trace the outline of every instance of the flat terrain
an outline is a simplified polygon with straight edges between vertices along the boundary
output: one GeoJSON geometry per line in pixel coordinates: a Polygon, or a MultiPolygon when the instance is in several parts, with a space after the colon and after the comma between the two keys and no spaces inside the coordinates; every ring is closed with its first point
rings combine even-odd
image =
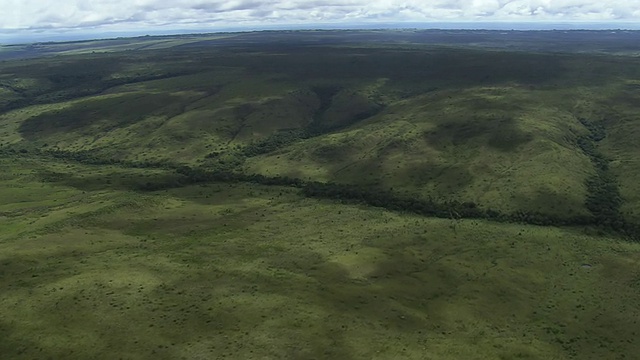
{"type": "Polygon", "coordinates": [[[484,221],[431,219],[370,208],[302,198],[292,189],[241,184],[213,184],[147,193],[124,190],[121,184],[134,181],[141,174],[124,172],[117,168],[68,165],[68,170],[87,179],[102,178],[105,186],[91,190],[62,184],[44,176],[62,165],[20,158],[3,160],[2,198],[3,236],[0,244],[2,353],[9,358],[37,358],[44,354],[56,358],[341,358],[472,359],[495,358],[617,358],[638,352],[637,336],[640,288],[640,246],[611,238],[590,236],[578,230],[492,223],[484,221]]]}
{"type": "Polygon", "coordinates": [[[408,31],[278,32],[153,37],[3,47],[0,58],[0,154],[0,353],[9,358],[253,359],[628,359],[640,351],[637,331],[640,314],[640,213],[638,148],[640,72],[635,32],[450,32],[408,31]]]}

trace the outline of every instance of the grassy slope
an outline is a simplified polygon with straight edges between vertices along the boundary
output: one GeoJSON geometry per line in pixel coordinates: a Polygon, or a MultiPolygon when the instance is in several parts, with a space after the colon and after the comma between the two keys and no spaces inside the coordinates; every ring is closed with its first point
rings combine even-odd
{"type": "Polygon", "coordinates": [[[558,358],[614,358],[639,352],[637,334],[640,246],[566,230],[484,222],[436,220],[301,198],[289,189],[217,184],[144,194],[126,190],[132,179],[163,176],[157,172],[53,163],[26,158],[0,159],[2,202],[0,222],[0,305],[0,350],[11,358],[57,357],[72,358],[222,358],[404,358],[411,359],[558,358]]]}
{"type": "Polygon", "coordinates": [[[331,134],[296,144],[279,152],[251,159],[248,163],[249,170],[269,174],[282,174],[353,183],[372,184],[445,199],[471,200],[486,206],[512,211],[522,209],[560,214],[583,212],[582,204],[585,194],[583,180],[590,172],[588,159],[574,147],[575,134],[581,132],[580,125],[568,110],[544,105],[546,97],[555,96],[544,91],[526,90],[516,86],[498,87],[479,87],[460,90],[442,91],[397,102],[374,118],[336,134],[331,134]]]}
{"type": "Polygon", "coordinates": [[[18,109],[1,117],[0,129],[5,141],[17,146],[72,151],[92,150],[103,156],[133,160],[171,161],[196,164],[211,152],[227,152],[283,129],[300,128],[317,121],[334,130],[327,135],[297,144],[281,152],[249,160],[246,170],[347,182],[375,184],[427,196],[468,200],[507,211],[523,209],[558,214],[583,213],[584,178],[590,174],[588,160],[571,143],[579,129],[570,109],[576,100],[548,105],[549,99],[567,94],[582,73],[561,74],[568,65],[552,56],[430,48],[419,50],[372,48],[342,48],[280,49],[276,47],[262,51],[236,50],[206,52],[200,49],[165,53],[147,52],[67,57],[29,61],[35,64],[7,63],[4,81],[33,82],[30,91],[43,101],[85,92],[111,81],[134,83],[104,89],[98,95],[18,109]],[[387,108],[374,117],[341,130],[361,113],[369,111],[383,103],[387,108]],[[325,99],[317,88],[336,87],[336,93],[325,99]],[[564,91],[553,88],[551,81],[562,82],[564,91]],[[144,80],[156,76],[170,76],[160,80],[144,80]]]}
{"type": "MultiPolygon", "coordinates": [[[[214,150],[226,150],[234,141],[247,142],[255,136],[269,134],[278,129],[297,127],[310,121],[311,112],[304,100],[288,94],[289,86],[270,83],[267,77],[258,78],[244,73],[241,68],[222,67],[212,71],[206,70],[195,75],[185,75],[119,86],[98,95],[49,104],[22,108],[3,115],[1,125],[6,142],[29,147],[40,147],[70,151],[93,150],[106,157],[134,160],[168,160],[186,162],[195,162],[214,150]]],[[[126,74],[110,76],[127,79],[126,74]]]]}
{"type": "Polygon", "coordinates": [[[19,147],[83,151],[90,150],[103,157],[140,161],[166,161],[211,166],[224,162],[228,168],[243,164],[236,150],[284,129],[302,128],[318,123],[329,129],[325,134],[246,161],[243,171],[372,185],[409,192],[418,196],[469,201],[504,211],[526,210],[563,215],[584,214],[585,179],[594,173],[587,157],[575,146],[576,137],[586,131],[575,118],[584,116],[597,121],[606,116],[611,127],[611,143],[602,150],[621,159],[614,164],[622,186],[626,213],[638,213],[635,186],[633,151],[634,112],[633,87],[640,71],[631,58],[588,55],[547,55],[424,47],[417,49],[374,47],[272,47],[254,49],[230,48],[223,50],[196,48],[164,52],[150,51],[60,57],[52,59],[4,63],[3,82],[22,90],[22,97],[51,101],[44,105],[26,106],[0,116],[1,143],[19,147]],[[385,105],[379,114],[358,122],[358,115],[385,105]],[[223,154],[212,162],[204,159],[210,153],[223,154]],[[75,97],[98,89],[95,96],[75,97]],[[317,89],[336,89],[328,95],[317,89]],[[71,96],[71,100],[54,101],[71,96]]]}

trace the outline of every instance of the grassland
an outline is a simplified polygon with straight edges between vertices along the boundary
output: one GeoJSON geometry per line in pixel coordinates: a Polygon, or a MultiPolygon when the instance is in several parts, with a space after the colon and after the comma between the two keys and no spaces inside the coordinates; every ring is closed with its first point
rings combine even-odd
{"type": "Polygon", "coordinates": [[[628,359],[640,351],[637,335],[640,312],[640,244],[632,240],[640,222],[636,163],[640,69],[628,33],[597,51],[588,47],[558,52],[567,35],[512,33],[504,43],[486,34],[467,33],[468,39],[493,39],[497,42],[467,47],[457,31],[442,36],[458,45],[427,43],[420,32],[276,32],[125,39],[38,45],[7,50],[47,56],[0,62],[0,275],[0,353],[9,358],[326,359],[628,359]],[[443,219],[413,209],[377,201],[376,194],[449,208],[443,219]],[[319,184],[338,190],[323,199],[311,198],[307,187],[319,184]],[[480,216],[465,220],[452,204],[461,204],[480,216]],[[345,189],[360,189],[371,201],[341,193],[345,189]],[[549,41],[515,46],[528,36],[549,41]],[[525,223],[574,224],[575,226],[532,226],[525,223]],[[204,180],[197,174],[218,174],[204,180]]]}
{"type": "MultiPolygon", "coordinates": [[[[129,191],[125,185],[149,171],[45,162],[19,157],[2,160],[2,232],[0,268],[2,273],[0,329],[2,353],[10,358],[206,358],[303,358],[508,359],[621,358],[638,352],[637,325],[640,307],[635,300],[640,294],[640,246],[611,238],[595,237],[578,230],[502,224],[479,221],[431,219],[370,208],[306,199],[292,189],[241,184],[213,184],[147,193],[129,191]],[[68,186],[69,180],[49,176],[64,169],[85,179],[81,186],[68,186]]],[[[159,171],[145,176],[163,176],[159,171]]]]}

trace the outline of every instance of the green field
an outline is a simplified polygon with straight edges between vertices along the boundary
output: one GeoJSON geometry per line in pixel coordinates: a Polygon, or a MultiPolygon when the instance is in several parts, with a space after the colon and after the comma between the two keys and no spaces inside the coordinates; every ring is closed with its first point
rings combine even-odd
{"type": "Polygon", "coordinates": [[[372,208],[302,198],[293,189],[242,184],[211,184],[150,193],[133,192],[121,186],[141,175],[116,168],[44,163],[17,157],[3,160],[2,199],[9,199],[2,207],[3,237],[0,245],[2,280],[0,327],[2,353],[11,358],[96,358],[403,358],[412,359],[505,358],[617,358],[639,351],[635,333],[640,307],[635,300],[640,296],[639,246],[611,238],[590,236],[578,229],[559,229],[481,221],[431,219],[372,208]],[[93,177],[103,179],[105,187],[68,186],[43,175],[64,169],[81,174],[89,185],[93,177]]]}
{"type": "MultiPolygon", "coordinates": [[[[493,45],[426,43],[410,32],[332,32],[310,31],[156,37],[38,45],[31,57],[0,61],[0,309],[0,359],[219,359],[632,359],[640,350],[638,339],[640,312],[640,212],[638,148],[640,64],[632,51],[559,50],[548,33],[546,51],[539,43],[507,49],[498,41],[493,45]]],[[[519,44],[522,34],[514,33],[512,41],[519,44]]]]}

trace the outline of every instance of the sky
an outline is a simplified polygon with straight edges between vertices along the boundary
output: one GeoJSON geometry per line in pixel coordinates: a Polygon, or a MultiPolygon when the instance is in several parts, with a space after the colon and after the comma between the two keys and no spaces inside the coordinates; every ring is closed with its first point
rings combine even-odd
{"type": "Polygon", "coordinates": [[[571,24],[575,27],[634,28],[640,27],[640,0],[281,0],[47,0],[0,0],[0,41],[5,39],[49,37],[57,35],[87,35],[127,33],[134,34],[179,32],[192,30],[205,31],[252,30],[278,28],[308,28],[317,25],[340,28],[389,24],[400,27],[404,24],[422,24],[426,27],[438,27],[437,24],[459,24],[463,27],[487,28],[486,24],[514,23],[529,24],[533,27],[545,26],[553,28],[557,24],[571,24]]]}

